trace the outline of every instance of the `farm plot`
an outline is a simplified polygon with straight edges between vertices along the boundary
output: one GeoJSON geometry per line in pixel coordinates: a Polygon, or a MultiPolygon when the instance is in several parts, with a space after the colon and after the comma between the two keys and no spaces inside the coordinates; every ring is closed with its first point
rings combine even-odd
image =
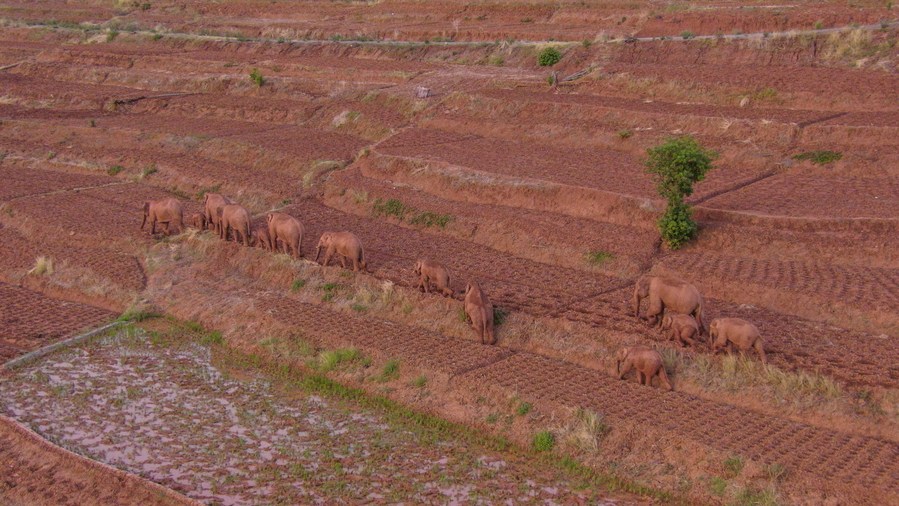
{"type": "Polygon", "coordinates": [[[573,298],[604,291],[621,284],[623,280],[599,274],[587,275],[582,271],[533,262],[475,244],[453,238],[405,228],[372,219],[365,219],[326,207],[310,199],[284,209],[302,221],[306,228],[303,251],[312,252],[320,234],[327,230],[350,230],[357,234],[366,248],[368,267],[376,276],[389,279],[403,287],[416,283],[410,270],[417,258],[428,258],[442,263],[453,273],[452,288],[458,292],[462,290],[467,279],[479,279],[497,304],[508,309],[523,310],[539,315],[559,308],[573,298]]]}
{"type": "Polygon", "coordinates": [[[26,504],[36,506],[77,506],[118,504],[165,505],[194,505],[195,503],[176,493],[150,482],[79,456],[55,446],[5,416],[0,416],[0,473],[3,477],[3,483],[0,487],[0,502],[7,504],[26,504]]]}
{"type": "Polygon", "coordinates": [[[281,392],[264,376],[238,380],[212,364],[209,349],[184,341],[168,342],[164,336],[122,331],[80,347],[60,352],[21,370],[0,385],[5,412],[67,448],[150,479],[204,502],[239,504],[265,502],[307,503],[411,500],[418,503],[438,503],[476,498],[492,503],[505,500],[578,502],[601,499],[589,490],[578,492],[563,474],[539,468],[524,460],[448,439],[426,443],[418,433],[389,423],[380,413],[367,411],[347,402],[281,392]]]}
{"type": "Polygon", "coordinates": [[[52,299],[26,289],[0,282],[0,354],[0,361],[4,362],[19,355],[73,335],[83,329],[92,327],[111,319],[114,315],[107,311],[83,304],[52,299]]]}
{"type": "Polygon", "coordinates": [[[892,219],[899,216],[899,177],[849,177],[833,175],[778,174],[726,194],[715,197],[702,204],[710,208],[777,216],[855,219],[861,218],[892,219]]]}
{"type": "Polygon", "coordinates": [[[647,427],[658,427],[694,440],[703,444],[769,463],[780,463],[809,477],[828,481],[828,486],[846,486],[868,496],[893,497],[899,492],[899,482],[893,479],[899,472],[899,443],[854,435],[795,422],[783,418],[767,416],[750,410],[707,401],[680,392],[666,393],[659,389],[647,388],[632,382],[622,382],[605,373],[526,353],[518,353],[496,363],[467,374],[474,380],[502,386],[518,393],[524,398],[594,409],[606,415],[612,422],[638,420],[647,427]],[[696,421],[707,417],[716,423],[702,424],[696,421]]]}
{"type": "Polygon", "coordinates": [[[0,180],[4,181],[0,192],[0,201],[7,201],[11,199],[56,191],[97,186],[113,183],[115,179],[106,176],[79,174],[38,168],[27,164],[14,163],[10,161],[4,161],[0,167],[0,180]]]}

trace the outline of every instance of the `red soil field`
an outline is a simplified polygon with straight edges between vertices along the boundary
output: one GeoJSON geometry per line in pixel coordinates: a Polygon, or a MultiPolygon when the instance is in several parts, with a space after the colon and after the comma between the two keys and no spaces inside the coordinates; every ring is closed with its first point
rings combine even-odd
{"type": "Polygon", "coordinates": [[[111,319],[114,315],[107,311],[83,304],[52,299],[35,292],[0,282],[0,340],[0,344],[3,355],[0,359],[4,362],[16,356],[74,335],[79,331],[97,326],[111,319]]]}

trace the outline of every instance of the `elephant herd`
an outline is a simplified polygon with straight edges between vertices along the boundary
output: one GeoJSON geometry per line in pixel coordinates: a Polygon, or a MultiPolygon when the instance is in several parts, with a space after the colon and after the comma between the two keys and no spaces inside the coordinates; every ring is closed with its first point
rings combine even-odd
{"type": "MultiPolygon", "coordinates": [[[[234,240],[248,247],[255,246],[271,252],[282,252],[297,258],[303,258],[302,245],[305,228],[299,220],[289,214],[278,212],[269,212],[266,218],[266,226],[252,229],[250,216],[247,210],[227,197],[216,193],[208,193],[204,195],[203,212],[187,216],[187,224],[199,230],[213,230],[222,240],[229,241],[233,235],[234,240]]],[[[335,254],[344,268],[352,266],[353,271],[367,271],[363,245],[356,235],[348,231],[327,231],[322,233],[316,249],[315,262],[319,260],[322,250],[326,251],[321,265],[328,266],[335,254]]],[[[494,318],[494,309],[489,299],[476,281],[469,281],[464,292],[464,310],[468,320],[483,344],[495,345],[494,318]]],[[[173,198],[144,202],[141,231],[149,221],[151,234],[155,234],[157,225],[165,226],[165,234],[182,231],[185,223],[184,211],[180,201],[173,198]]],[[[456,294],[450,287],[449,274],[446,268],[439,263],[420,258],[412,271],[419,277],[418,289],[426,293],[433,290],[445,296],[455,298],[456,294]]]]}
{"type": "MultiPolygon", "coordinates": [[[[223,241],[232,238],[246,246],[256,246],[272,252],[279,251],[297,258],[303,258],[302,245],[305,228],[297,218],[283,212],[270,212],[266,218],[266,225],[252,230],[249,212],[225,196],[208,192],[204,198],[203,212],[188,216],[188,224],[200,230],[213,230],[223,241]]],[[[633,296],[634,317],[638,317],[642,299],[649,299],[645,318],[653,326],[659,326],[663,334],[681,346],[697,346],[706,330],[703,318],[704,302],[701,293],[690,283],[670,277],[644,275],[637,281],[633,296]]],[[[742,352],[756,350],[762,362],[766,361],[764,345],[757,327],[748,321],[738,318],[717,318],[710,323],[708,333],[712,352],[717,353],[726,348],[730,351],[735,347],[742,352]]],[[[650,385],[657,375],[662,386],[672,389],[659,352],[643,345],[621,348],[616,355],[616,372],[620,380],[633,368],[641,384],[650,385]]],[[[322,265],[327,266],[336,254],[343,268],[352,267],[353,271],[366,271],[367,265],[363,246],[359,238],[349,231],[334,232],[328,230],[321,235],[316,249],[315,262],[319,260],[323,248],[325,253],[322,265]]],[[[464,294],[464,313],[483,344],[495,344],[494,309],[488,297],[475,280],[467,282],[464,294]]],[[[151,233],[155,234],[157,224],[164,225],[166,233],[182,230],[184,225],[183,207],[177,199],[167,198],[157,201],[144,202],[142,230],[149,220],[151,233]]],[[[448,270],[437,262],[419,258],[412,271],[419,277],[418,289],[425,293],[436,292],[455,299],[448,270]]]]}
{"type": "MultiPolygon", "coordinates": [[[[704,304],[703,297],[695,286],[685,281],[671,277],[643,275],[637,282],[634,290],[633,301],[634,316],[639,318],[640,303],[644,299],[648,299],[648,307],[645,317],[651,325],[660,327],[664,336],[682,346],[696,346],[706,332],[703,316],[704,304]]],[[[708,332],[711,348],[714,353],[735,348],[742,352],[756,350],[762,363],[766,362],[764,344],[757,326],[741,318],[715,318],[709,325],[708,332]]],[[[664,368],[661,355],[655,350],[640,345],[620,349],[616,356],[617,373],[620,380],[632,369],[636,370],[640,384],[651,385],[653,377],[658,376],[661,384],[670,390],[672,387],[664,368]]]]}

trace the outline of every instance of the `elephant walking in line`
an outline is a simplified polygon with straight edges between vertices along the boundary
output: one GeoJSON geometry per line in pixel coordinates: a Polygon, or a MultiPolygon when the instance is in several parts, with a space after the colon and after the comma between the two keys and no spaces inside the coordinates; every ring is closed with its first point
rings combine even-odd
{"type": "Polygon", "coordinates": [[[205,215],[202,213],[193,213],[188,217],[187,222],[189,225],[201,231],[205,230],[207,221],[205,215]]]}
{"type": "Polygon", "coordinates": [[[702,296],[695,286],[682,280],[674,278],[659,276],[643,275],[636,283],[633,298],[633,308],[635,317],[639,317],[640,302],[645,298],[649,297],[649,304],[646,315],[651,325],[657,325],[666,309],[679,313],[693,316],[696,320],[700,335],[705,332],[705,326],[703,320],[703,310],[704,304],[702,296]]]}
{"type": "Polygon", "coordinates": [[[235,204],[229,204],[219,209],[218,214],[220,234],[220,238],[226,241],[230,240],[230,232],[234,232],[235,241],[239,242],[243,242],[244,246],[249,246],[250,234],[250,219],[249,214],[246,209],[239,205],[235,204]]]}
{"type": "Polygon", "coordinates": [[[254,246],[259,247],[266,251],[273,252],[274,249],[269,232],[267,227],[261,227],[253,230],[252,235],[252,242],[254,246]]]}
{"type": "Polygon", "coordinates": [[[647,347],[640,346],[624,347],[618,351],[616,355],[616,370],[619,380],[623,379],[626,374],[632,369],[636,370],[639,382],[643,385],[652,386],[652,381],[655,376],[659,376],[660,384],[668,390],[672,390],[673,388],[667,376],[661,355],[657,351],[647,347]]]}
{"type": "Polygon", "coordinates": [[[471,323],[472,327],[479,336],[482,344],[488,344],[492,345],[496,344],[496,340],[494,326],[494,308],[490,301],[477,282],[471,281],[466,285],[464,304],[464,310],[471,323]]]}
{"type": "Polygon", "coordinates": [[[230,199],[220,194],[214,193],[206,193],[204,197],[204,215],[206,219],[206,225],[216,233],[221,235],[219,216],[219,212],[224,206],[235,203],[230,199]]]}
{"type": "Polygon", "coordinates": [[[449,274],[446,268],[439,263],[424,259],[419,259],[416,263],[413,272],[419,276],[419,283],[418,288],[425,293],[430,293],[432,286],[439,292],[448,297],[454,297],[455,293],[449,286],[449,274]]]}
{"type": "Polygon", "coordinates": [[[183,230],[183,209],[181,204],[177,199],[171,198],[167,198],[155,201],[146,201],[143,206],[143,220],[141,226],[141,230],[143,230],[148,220],[151,225],[151,234],[155,234],[157,223],[165,225],[167,235],[172,233],[172,224],[179,233],[183,230]]]}
{"type": "Polygon", "coordinates": [[[301,222],[294,217],[288,214],[279,212],[268,213],[267,219],[268,229],[272,251],[278,250],[278,242],[281,241],[284,246],[284,253],[290,254],[292,252],[294,258],[302,258],[302,243],[305,230],[301,222]]]}
{"type": "Polygon", "coordinates": [[[352,262],[354,271],[366,271],[367,265],[365,258],[364,250],[360,240],[353,233],[346,231],[341,232],[324,232],[321,237],[318,243],[315,260],[317,262],[320,256],[322,249],[326,250],[325,256],[322,265],[327,266],[335,253],[340,256],[341,264],[346,269],[346,259],[352,262]]]}
{"type": "Polygon", "coordinates": [[[710,323],[709,332],[713,351],[716,353],[733,345],[743,353],[753,349],[759,354],[761,362],[766,363],[766,357],[763,340],[757,327],[748,321],[738,318],[716,318],[710,323]]]}

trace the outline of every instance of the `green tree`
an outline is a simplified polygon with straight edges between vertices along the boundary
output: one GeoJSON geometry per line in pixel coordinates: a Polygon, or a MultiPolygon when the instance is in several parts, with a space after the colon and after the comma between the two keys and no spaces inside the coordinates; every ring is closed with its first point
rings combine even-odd
{"type": "Polygon", "coordinates": [[[677,249],[684,243],[694,237],[697,231],[697,225],[693,222],[691,207],[683,200],[693,193],[693,184],[703,180],[706,174],[712,167],[712,161],[718,156],[714,151],[703,148],[696,140],[689,136],[683,136],[668,139],[662,144],[647,150],[648,158],[646,162],[647,172],[653,175],[659,193],[667,202],[667,209],[658,222],[661,235],[670,248],[677,249]]]}

